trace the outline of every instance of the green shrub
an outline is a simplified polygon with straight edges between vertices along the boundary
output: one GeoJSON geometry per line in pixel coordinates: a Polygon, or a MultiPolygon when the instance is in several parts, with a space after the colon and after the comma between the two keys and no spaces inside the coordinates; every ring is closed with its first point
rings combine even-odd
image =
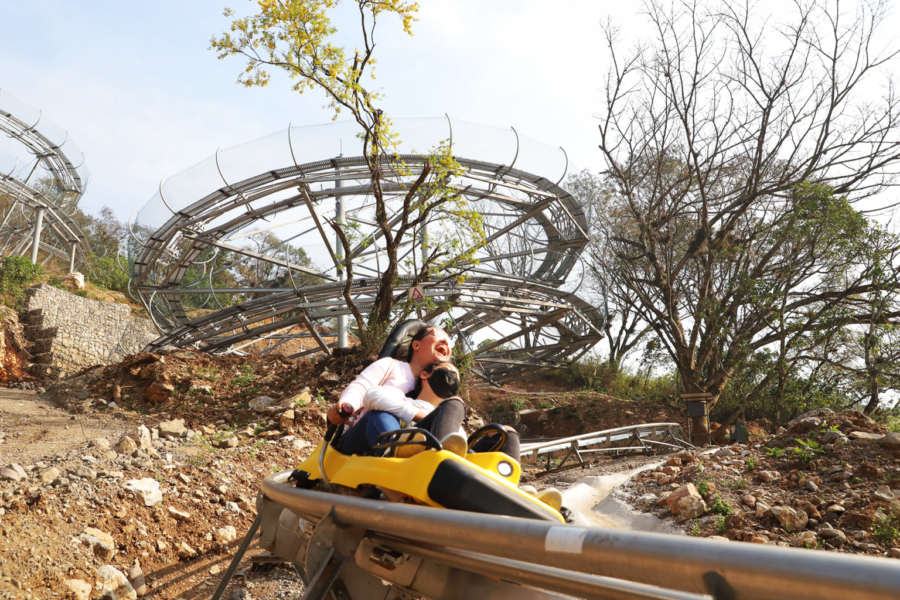
{"type": "Polygon", "coordinates": [[[43,268],[39,265],[32,262],[28,257],[20,256],[6,256],[0,262],[0,292],[17,297],[21,297],[24,287],[36,278],[43,274],[43,268]]]}
{"type": "Polygon", "coordinates": [[[887,514],[880,511],[875,514],[874,530],[875,536],[880,540],[884,542],[890,543],[899,538],[900,538],[900,503],[893,501],[887,514]]]}
{"type": "Polygon", "coordinates": [[[108,290],[123,293],[127,293],[130,277],[118,265],[114,256],[108,256],[98,257],[93,254],[89,254],[86,258],[84,263],[81,267],[86,280],[99,287],[108,290]]]}

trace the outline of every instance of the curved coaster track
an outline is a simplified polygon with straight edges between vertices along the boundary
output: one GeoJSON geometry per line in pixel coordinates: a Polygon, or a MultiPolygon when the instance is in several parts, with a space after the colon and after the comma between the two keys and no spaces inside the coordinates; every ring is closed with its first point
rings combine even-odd
{"type": "Polygon", "coordinates": [[[86,237],[72,218],[78,203],[85,193],[90,179],[84,155],[70,139],[68,133],[50,120],[40,111],[19,100],[0,88],[0,129],[10,141],[3,145],[16,151],[25,150],[27,159],[0,150],[0,208],[3,212],[0,218],[0,252],[10,255],[31,253],[32,260],[38,260],[38,249],[44,252],[45,260],[52,256],[67,262],[70,272],[91,251],[86,237]]]}
{"type": "MultiPolygon", "coordinates": [[[[363,156],[322,159],[326,146],[337,150],[344,140],[356,140],[355,123],[339,123],[312,127],[294,127],[235,148],[223,150],[181,174],[161,182],[158,193],[138,212],[132,231],[132,286],[163,334],[150,348],[192,346],[212,352],[282,352],[292,356],[332,350],[333,322],[348,315],[331,222],[342,222],[354,235],[350,252],[354,273],[350,294],[363,315],[371,310],[380,278],[386,267],[387,243],[376,223],[369,171],[363,156]]],[[[382,183],[392,232],[399,228],[398,210],[409,187],[422,172],[431,151],[418,152],[446,142],[463,170],[450,183],[483,221],[485,239],[458,272],[441,271],[422,276],[422,263],[427,250],[467,239],[446,214],[436,210],[424,227],[401,242],[395,300],[406,301],[407,287],[417,283],[427,299],[409,308],[427,320],[438,319],[475,353],[476,373],[493,382],[508,382],[581,355],[601,339],[607,315],[566,289],[577,285],[588,225],[580,203],[570,194],[566,177],[575,171],[564,152],[521,137],[513,130],[487,128],[449,119],[415,119],[396,122],[404,141],[382,165],[388,175],[382,183]]]]}

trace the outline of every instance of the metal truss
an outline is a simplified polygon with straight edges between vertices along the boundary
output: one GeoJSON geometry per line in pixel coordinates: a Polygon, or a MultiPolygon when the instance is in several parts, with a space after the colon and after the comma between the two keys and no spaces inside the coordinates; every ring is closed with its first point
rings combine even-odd
{"type": "Polygon", "coordinates": [[[39,248],[47,258],[52,256],[67,261],[70,271],[90,250],[87,239],[71,217],[79,201],[85,194],[90,177],[84,161],[84,155],[69,138],[68,133],[44,116],[42,111],[33,108],[0,89],[0,130],[34,158],[24,161],[0,151],[0,195],[7,198],[0,223],[1,252],[5,254],[20,254],[30,250],[33,261],[37,259],[39,248]]]}
{"type": "MultiPolygon", "coordinates": [[[[132,231],[132,288],[164,335],[150,346],[193,346],[214,352],[244,351],[262,339],[268,343],[263,351],[284,351],[289,340],[312,338],[317,346],[292,355],[330,350],[318,327],[347,314],[331,221],[343,222],[353,236],[353,300],[364,314],[371,310],[379,279],[386,265],[384,236],[376,225],[370,177],[364,157],[319,158],[324,140],[354,139],[350,123],[309,128],[294,128],[214,155],[180,175],[163,181],[157,194],[139,213],[132,231]],[[229,286],[213,285],[214,277],[225,269],[267,269],[270,284],[261,287],[245,280],[229,286]],[[257,240],[257,248],[246,247],[247,240],[257,240]]],[[[503,131],[442,119],[397,121],[402,136],[405,128],[436,143],[446,139],[464,172],[450,183],[483,220],[486,239],[476,248],[475,259],[420,278],[423,255],[431,249],[469,243],[447,214],[436,210],[427,224],[399,248],[401,272],[396,287],[397,301],[405,300],[407,285],[424,284],[428,301],[418,306],[406,305],[428,320],[439,319],[464,343],[476,349],[477,372],[493,382],[512,381],[535,371],[535,367],[555,367],[584,353],[602,337],[605,315],[571,293],[559,290],[576,266],[587,240],[587,224],[581,206],[566,189],[565,177],[570,168],[565,153],[521,138],[513,130],[503,131]]],[[[383,162],[385,194],[391,231],[398,229],[400,204],[429,158],[406,145],[383,162]]]]}

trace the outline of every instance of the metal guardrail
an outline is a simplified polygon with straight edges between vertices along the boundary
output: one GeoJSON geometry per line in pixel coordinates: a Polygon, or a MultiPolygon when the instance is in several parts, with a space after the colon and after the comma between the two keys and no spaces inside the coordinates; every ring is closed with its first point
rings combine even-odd
{"type": "Polygon", "coordinates": [[[747,600],[791,599],[796,600],[885,600],[897,598],[900,590],[900,568],[891,560],[735,542],[726,542],[671,535],[562,525],[547,522],[377,501],[293,488],[284,485],[289,471],[266,477],[257,501],[259,514],[249,537],[260,526],[260,546],[292,562],[307,582],[304,600],[324,598],[394,600],[423,597],[435,600],[476,597],[480,599],[511,598],[522,600],[569,597],[614,599],[747,600]]]}
{"type": "Polygon", "coordinates": [[[542,454],[546,460],[546,471],[555,471],[587,464],[582,455],[592,453],[608,453],[653,452],[661,450],[675,450],[695,447],[684,439],[684,431],[679,423],[650,423],[611,429],[568,437],[523,444],[521,448],[521,461],[526,462],[537,462],[542,454]],[[552,461],[561,456],[562,460],[551,469],[552,461]],[[564,466],[572,457],[578,462],[568,466],[564,466]]]}

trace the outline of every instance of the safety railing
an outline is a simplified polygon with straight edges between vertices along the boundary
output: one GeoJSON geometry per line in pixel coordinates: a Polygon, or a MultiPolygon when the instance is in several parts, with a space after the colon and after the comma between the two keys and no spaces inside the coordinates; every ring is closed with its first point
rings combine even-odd
{"type": "Polygon", "coordinates": [[[556,471],[588,464],[583,455],[594,453],[612,453],[616,455],[627,453],[643,453],[693,448],[690,442],[686,441],[682,427],[677,423],[650,423],[605,430],[568,437],[523,444],[521,449],[522,462],[535,462],[546,461],[546,471],[556,471]],[[575,460],[573,464],[567,464],[571,460],[575,460]]]}
{"type": "Polygon", "coordinates": [[[529,599],[562,597],[634,599],[676,599],[795,600],[884,600],[897,598],[900,590],[900,567],[886,559],[652,533],[581,527],[548,522],[386,502],[298,489],[284,485],[288,471],[265,478],[257,504],[259,515],[244,547],[261,524],[260,545],[294,563],[307,583],[305,600],[329,597],[395,599],[419,596],[437,600],[468,597],[529,599]]]}

